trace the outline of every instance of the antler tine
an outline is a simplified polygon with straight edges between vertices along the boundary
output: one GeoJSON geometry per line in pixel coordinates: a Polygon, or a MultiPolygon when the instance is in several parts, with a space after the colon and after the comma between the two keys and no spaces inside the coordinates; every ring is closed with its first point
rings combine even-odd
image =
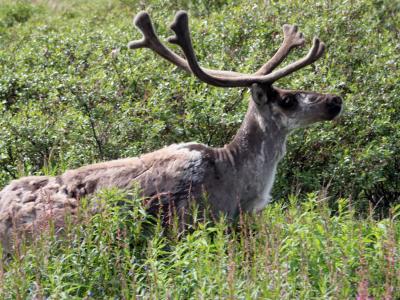
{"type": "Polygon", "coordinates": [[[167,40],[171,43],[175,44],[181,47],[187,59],[187,61],[193,74],[206,83],[219,87],[230,87],[249,86],[248,82],[242,84],[242,78],[248,77],[247,75],[234,72],[226,71],[221,71],[218,73],[211,73],[208,69],[202,68],[198,64],[196,56],[194,52],[191,40],[188,24],[188,14],[184,11],[177,11],[174,21],[169,27],[175,32],[175,35],[168,38],[167,40]],[[231,73],[235,74],[235,76],[230,76],[231,73]]]}
{"type": "MultiPolygon", "coordinates": [[[[175,53],[170,49],[163,44],[159,39],[156,34],[150,17],[148,13],[144,11],[140,11],[136,16],[133,22],[136,27],[142,32],[143,38],[139,40],[128,42],[128,49],[148,48],[152,50],[167,60],[189,73],[193,73],[192,72],[187,61],[175,53]]],[[[240,76],[243,74],[229,71],[223,71],[207,69],[203,69],[207,72],[216,75],[220,75],[230,77],[235,77],[240,76]]]]}
{"type": "Polygon", "coordinates": [[[291,64],[268,75],[263,76],[265,81],[267,78],[273,82],[294,72],[306,66],[311,64],[320,58],[324,52],[325,48],[325,44],[318,39],[319,38],[314,37],[313,41],[313,45],[306,56],[299,60],[291,64]]]}
{"type": "Polygon", "coordinates": [[[274,70],[288,55],[293,47],[303,46],[305,41],[303,33],[298,31],[298,25],[292,25],[284,24],[282,28],[284,33],[284,39],[281,45],[278,50],[272,58],[266,63],[256,72],[253,74],[258,75],[263,75],[268,74],[274,70]]]}
{"type": "Polygon", "coordinates": [[[152,50],[167,60],[171,62],[177,66],[183,69],[189,73],[192,73],[186,61],[161,43],[156,34],[149,15],[147,12],[143,11],[138,13],[134,19],[134,25],[143,33],[143,38],[139,40],[128,42],[128,49],[148,48],[152,50]]]}
{"type": "Polygon", "coordinates": [[[175,44],[181,47],[186,57],[191,70],[199,79],[209,84],[217,86],[224,86],[223,82],[217,78],[208,75],[199,65],[195,54],[193,49],[190,35],[188,27],[188,14],[184,11],[178,11],[173,22],[170,27],[175,33],[175,35],[168,38],[168,42],[175,44]]]}

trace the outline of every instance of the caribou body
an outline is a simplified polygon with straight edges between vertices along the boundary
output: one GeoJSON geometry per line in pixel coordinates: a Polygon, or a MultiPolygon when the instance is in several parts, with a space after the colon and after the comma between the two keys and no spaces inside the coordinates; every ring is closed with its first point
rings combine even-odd
{"type": "Polygon", "coordinates": [[[154,152],[135,157],[90,165],[66,172],[56,177],[40,176],[25,177],[12,182],[0,192],[0,239],[5,249],[10,248],[15,231],[32,232],[51,217],[57,226],[62,226],[66,212],[74,214],[80,198],[94,194],[101,189],[115,187],[127,190],[139,184],[145,205],[150,211],[162,207],[173,207],[178,210],[187,208],[190,201],[206,197],[212,212],[225,214],[232,219],[241,211],[254,211],[262,209],[270,200],[270,194],[278,162],[284,156],[286,139],[288,135],[293,129],[320,121],[331,120],[340,114],[343,102],[339,96],[302,91],[285,90],[272,86],[274,82],[316,61],[324,53],[324,44],[314,37],[312,48],[305,57],[281,69],[274,71],[293,48],[304,44],[304,38],[295,26],[283,25],[284,41],[274,56],[256,72],[250,75],[235,72],[213,70],[200,67],[192,47],[188,24],[188,15],[181,10],[176,16],[171,28],[176,33],[168,41],[180,46],[186,58],[177,55],[158,39],[149,16],[146,12],[139,13],[133,23],[143,32],[143,40],[129,42],[129,49],[149,48],[172,63],[209,84],[219,87],[249,87],[251,92],[248,110],[241,126],[231,143],[220,148],[214,148],[198,143],[174,144],[154,152]]]}

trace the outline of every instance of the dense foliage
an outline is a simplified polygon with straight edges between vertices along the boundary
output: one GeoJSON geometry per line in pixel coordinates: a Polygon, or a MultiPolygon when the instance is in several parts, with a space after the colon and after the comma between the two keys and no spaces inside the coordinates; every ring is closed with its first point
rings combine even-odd
{"type": "Polygon", "coordinates": [[[173,226],[165,233],[163,227],[148,216],[141,206],[141,201],[126,201],[126,195],[112,190],[98,196],[97,200],[103,208],[101,212],[93,216],[87,213],[84,202],[77,224],[70,219],[63,233],[64,239],[55,238],[54,232],[47,233],[28,248],[21,240],[18,250],[11,261],[0,269],[0,299],[221,299],[355,299],[357,294],[361,300],[369,296],[375,299],[400,299],[400,262],[398,248],[400,237],[400,206],[392,210],[391,217],[377,222],[372,216],[358,221],[349,201],[340,200],[338,212],[334,217],[325,200],[312,193],[301,203],[292,197],[287,207],[275,203],[267,207],[262,214],[255,216],[242,216],[236,225],[229,227],[223,219],[213,224],[199,222],[183,235],[173,226]],[[127,202],[121,207],[121,201],[127,202]]]}
{"type": "MultiPolygon", "coordinates": [[[[132,297],[158,299],[256,299],[345,299],[369,295],[379,299],[400,299],[399,207],[400,197],[400,2],[388,0],[335,1],[155,0],[142,1],[136,0],[0,0],[0,188],[12,179],[31,174],[58,174],[67,169],[98,161],[138,155],[175,142],[196,141],[216,146],[229,142],[242,121],[247,106],[248,90],[213,88],[182,72],[148,50],[128,51],[126,43],[141,36],[132,26],[132,17],[141,9],[149,11],[161,36],[170,36],[168,26],[178,8],[188,10],[195,49],[202,64],[217,69],[236,70],[251,73],[266,61],[280,45],[282,38],[281,27],[283,23],[298,24],[310,43],[311,37],[317,34],[327,45],[326,55],[314,65],[277,82],[281,87],[341,94],[345,99],[345,112],[338,121],[318,124],[295,132],[289,139],[287,156],[280,165],[274,191],[275,203],[256,216],[242,216],[236,225],[228,225],[222,220],[213,224],[199,222],[186,235],[179,235],[173,228],[162,234],[163,229],[143,211],[135,200],[125,206],[113,205],[127,199],[119,191],[106,191],[97,198],[105,200],[104,209],[94,216],[89,214],[84,202],[78,221],[70,220],[61,240],[51,230],[29,247],[22,241],[13,257],[0,263],[0,299],[42,299],[105,298],[128,299],[132,297]],[[386,218],[374,219],[383,207],[386,218]]],[[[301,57],[306,50],[296,50],[287,61],[301,57]]]]}

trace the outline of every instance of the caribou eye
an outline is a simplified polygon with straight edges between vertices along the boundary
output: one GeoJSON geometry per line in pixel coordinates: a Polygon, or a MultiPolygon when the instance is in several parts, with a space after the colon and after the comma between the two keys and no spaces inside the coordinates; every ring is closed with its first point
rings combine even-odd
{"type": "Polygon", "coordinates": [[[282,108],[286,109],[290,109],[295,107],[297,103],[296,97],[293,95],[287,95],[282,97],[279,103],[282,108]]]}

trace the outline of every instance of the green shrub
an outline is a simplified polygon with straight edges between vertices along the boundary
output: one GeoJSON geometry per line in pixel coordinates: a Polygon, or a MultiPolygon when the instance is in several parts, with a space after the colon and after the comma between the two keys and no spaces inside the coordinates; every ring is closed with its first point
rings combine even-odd
{"type": "Polygon", "coordinates": [[[34,6],[30,1],[19,0],[11,2],[7,1],[0,5],[0,32],[4,31],[13,26],[17,24],[25,23],[36,13],[40,11],[40,9],[38,6],[34,6]]]}

